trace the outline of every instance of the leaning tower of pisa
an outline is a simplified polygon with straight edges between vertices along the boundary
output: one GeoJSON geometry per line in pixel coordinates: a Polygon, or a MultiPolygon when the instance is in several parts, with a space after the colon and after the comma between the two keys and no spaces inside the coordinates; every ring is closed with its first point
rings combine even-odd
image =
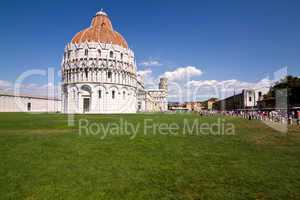
{"type": "Polygon", "coordinates": [[[168,79],[164,77],[162,77],[161,79],[160,77],[159,89],[163,90],[168,91],[168,79]]]}

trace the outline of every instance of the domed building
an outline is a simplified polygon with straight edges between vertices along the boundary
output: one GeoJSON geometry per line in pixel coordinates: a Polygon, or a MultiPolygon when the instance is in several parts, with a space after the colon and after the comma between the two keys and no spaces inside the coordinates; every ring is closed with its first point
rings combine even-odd
{"type": "Polygon", "coordinates": [[[62,78],[63,84],[62,91],[63,93],[62,98],[63,112],[68,113],[135,113],[137,110],[137,72],[134,55],[133,51],[129,49],[126,40],[119,33],[114,30],[111,22],[108,16],[104,11],[99,11],[93,19],[90,27],[83,30],[76,34],[70,43],[66,46],[64,56],[62,63],[62,78]]]}
{"type": "MultiPolygon", "coordinates": [[[[137,105],[147,105],[144,101],[138,103],[138,99],[145,101],[146,98],[138,98],[138,94],[141,94],[142,83],[137,81],[137,71],[134,54],[121,34],[114,30],[111,21],[105,12],[100,11],[93,18],[90,27],[83,30],[77,33],[66,47],[64,53],[64,57],[62,61],[62,111],[65,113],[135,113],[139,110],[144,111],[148,111],[145,107],[142,109],[137,105]]],[[[151,104],[157,107],[160,106],[153,100],[151,104]]]]}

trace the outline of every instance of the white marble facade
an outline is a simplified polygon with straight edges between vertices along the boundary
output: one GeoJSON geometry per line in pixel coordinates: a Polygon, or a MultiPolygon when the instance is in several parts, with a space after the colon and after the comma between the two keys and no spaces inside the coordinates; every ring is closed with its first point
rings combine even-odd
{"type": "Polygon", "coordinates": [[[62,111],[66,113],[135,113],[138,111],[145,112],[154,111],[161,111],[166,109],[167,105],[162,109],[158,104],[161,99],[158,94],[164,94],[164,102],[166,102],[167,94],[166,90],[160,90],[152,94],[144,90],[144,86],[137,81],[137,68],[133,51],[129,48],[125,39],[120,34],[113,30],[111,22],[106,13],[99,11],[93,19],[90,27],[78,33],[66,47],[64,53],[62,63],[62,111]]]}
{"type": "Polygon", "coordinates": [[[66,113],[135,113],[137,109],[137,92],[136,67],[133,52],[129,49],[123,48],[117,45],[96,43],[86,43],[82,44],[69,44],[65,50],[65,54],[62,65],[63,86],[62,90],[63,110],[66,113]]]}
{"type": "Polygon", "coordinates": [[[168,109],[168,103],[167,99],[168,95],[168,87],[167,80],[166,78],[162,78],[160,79],[159,88],[157,89],[148,90],[144,88],[144,85],[142,80],[138,80],[138,111],[141,112],[166,112],[168,109]]]}

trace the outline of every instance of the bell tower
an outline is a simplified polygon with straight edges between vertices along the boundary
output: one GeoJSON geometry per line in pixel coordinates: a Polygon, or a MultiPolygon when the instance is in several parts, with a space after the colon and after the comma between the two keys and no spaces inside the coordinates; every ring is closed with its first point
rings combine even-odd
{"type": "Polygon", "coordinates": [[[160,77],[159,89],[164,90],[167,92],[168,90],[168,79],[164,77],[162,77],[161,79],[160,77]]]}

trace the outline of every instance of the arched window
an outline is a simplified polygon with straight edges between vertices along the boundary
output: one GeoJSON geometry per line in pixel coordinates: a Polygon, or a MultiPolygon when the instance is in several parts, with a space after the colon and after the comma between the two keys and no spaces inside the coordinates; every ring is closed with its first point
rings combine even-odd
{"type": "Polygon", "coordinates": [[[86,49],[85,52],[85,56],[88,56],[88,49],[86,49]]]}
{"type": "Polygon", "coordinates": [[[112,91],[112,99],[115,99],[115,91],[112,91]]]}
{"type": "Polygon", "coordinates": [[[114,54],[113,56],[113,51],[110,51],[110,58],[113,58],[114,54]]]}
{"type": "Polygon", "coordinates": [[[88,69],[86,67],[84,71],[85,71],[85,75],[87,79],[88,77],[88,69]]]}
{"type": "Polygon", "coordinates": [[[102,97],[102,91],[100,89],[98,92],[98,98],[101,99],[102,97]]]}
{"type": "Polygon", "coordinates": [[[111,78],[112,76],[112,72],[110,70],[108,73],[108,78],[111,78]]]}
{"type": "Polygon", "coordinates": [[[69,50],[67,55],[69,60],[69,57],[70,59],[71,53],[73,51],[69,50]]]}
{"type": "Polygon", "coordinates": [[[121,53],[121,60],[123,60],[123,53],[121,53]]]}
{"type": "Polygon", "coordinates": [[[123,99],[127,98],[126,97],[126,93],[127,92],[123,91],[123,99]]]}
{"type": "Polygon", "coordinates": [[[89,93],[91,93],[91,89],[92,90],[90,86],[86,85],[82,85],[84,86],[81,86],[81,90],[85,91],[89,93]]]}
{"type": "Polygon", "coordinates": [[[102,50],[98,49],[98,56],[101,57],[101,51],[102,50]]]}

